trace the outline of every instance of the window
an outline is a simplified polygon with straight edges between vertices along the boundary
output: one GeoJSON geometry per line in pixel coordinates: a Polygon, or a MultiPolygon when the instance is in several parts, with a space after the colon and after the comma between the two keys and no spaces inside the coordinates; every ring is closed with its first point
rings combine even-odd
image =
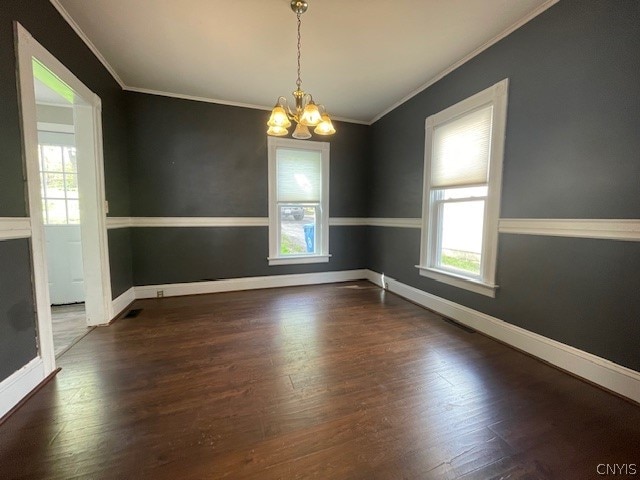
{"type": "Polygon", "coordinates": [[[39,145],[38,145],[44,225],[80,224],[80,216],[76,151],[73,134],[46,132],[39,132],[39,145]]]}
{"type": "Polygon", "coordinates": [[[506,79],[493,86],[426,119],[424,191],[420,273],[435,280],[489,296],[495,297],[495,277],[503,150],[505,130],[508,80],[506,79]]]}
{"type": "Polygon", "coordinates": [[[329,158],[329,143],[268,137],[269,173],[269,265],[279,265],[301,263],[329,262],[328,242],[329,158]]]}

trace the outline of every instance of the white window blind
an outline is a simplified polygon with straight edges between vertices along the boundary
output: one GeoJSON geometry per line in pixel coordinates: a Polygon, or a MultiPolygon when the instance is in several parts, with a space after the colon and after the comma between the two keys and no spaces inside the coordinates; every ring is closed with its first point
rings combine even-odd
{"type": "Polygon", "coordinates": [[[278,148],[276,156],[277,168],[277,202],[321,202],[322,173],[321,151],[305,151],[283,148],[278,148]]]}
{"type": "Polygon", "coordinates": [[[475,185],[486,183],[491,145],[491,135],[493,106],[487,106],[441,125],[437,125],[433,130],[433,147],[431,165],[431,187],[436,188],[475,185]]]}
{"type": "Polygon", "coordinates": [[[38,143],[41,144],[52,145],[75,146],[75,134],[44,131],[38,130],[38,143]]]}

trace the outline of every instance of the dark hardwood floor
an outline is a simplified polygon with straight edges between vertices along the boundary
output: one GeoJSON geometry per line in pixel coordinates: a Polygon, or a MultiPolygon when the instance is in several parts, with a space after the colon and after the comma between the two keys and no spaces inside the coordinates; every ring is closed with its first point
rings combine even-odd
{"type": "Polygon", "coordinates": [[[465,331],[431,313],[365,282],[136,301],[135,307],[143,309],[138,317],[121,319],[111,326],[92,331],[58,359],[62,371],[0,427],[0,479],[303,479],[581,479],[598,478],[598,464],[640,464],[640,408],[481,335],[465,331]]]}

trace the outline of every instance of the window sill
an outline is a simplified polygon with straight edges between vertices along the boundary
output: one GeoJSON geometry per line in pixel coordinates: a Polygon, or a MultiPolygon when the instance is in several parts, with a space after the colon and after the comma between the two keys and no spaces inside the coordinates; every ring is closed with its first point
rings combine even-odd
{"type": "Polygon", "coordinates": [[[300,264],[323,263],[329,262],[331,255],[311,255],[307,256],[301,256],[279,257],[268,257],[269,266],[285,265],[300,264]]]}
{"type": "Polygon", "coordinates": [[[493,298],[495,298],[495,292],[498,287],[497,285],[486,283],[476,280],[471,279],[452,273],[439,270],[433,268],[416,265],[416,266],[420,271],[420,275],[430,278],[443,283],[467,290],[493,298]]]}

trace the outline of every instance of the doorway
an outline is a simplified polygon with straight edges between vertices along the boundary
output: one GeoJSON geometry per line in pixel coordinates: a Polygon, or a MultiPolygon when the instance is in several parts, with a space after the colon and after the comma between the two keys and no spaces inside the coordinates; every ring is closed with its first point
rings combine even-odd
{"type": "Polygon", "coordinates": [[[90,330],[86,321],[81,229],[78,162],[77,161],[72,97],[65,95],[69,87],[63,84],[36,60],[32,60],[36,103],[39,166],[46,256],[54,348],[56,357],[62,354],[90,330]]]}
{"type": "Polygon", "coordinates": [[[46,375],[55,370],[55,357],[91,326],[107,324],[113,315],[108,259],[102,146],[101,99],[92,92],[72,73],[32,37],[20,24],[16,22],[15,31],[18,47],[18,69],[29,213],[31,224],[31,243],[38,336],[38,354],[43,362],[46,375]],[[62,312],[56,310],[55,305],[66,305],[62,312]],[[58,322],[62,316],[66,321],[58,322]]]}

